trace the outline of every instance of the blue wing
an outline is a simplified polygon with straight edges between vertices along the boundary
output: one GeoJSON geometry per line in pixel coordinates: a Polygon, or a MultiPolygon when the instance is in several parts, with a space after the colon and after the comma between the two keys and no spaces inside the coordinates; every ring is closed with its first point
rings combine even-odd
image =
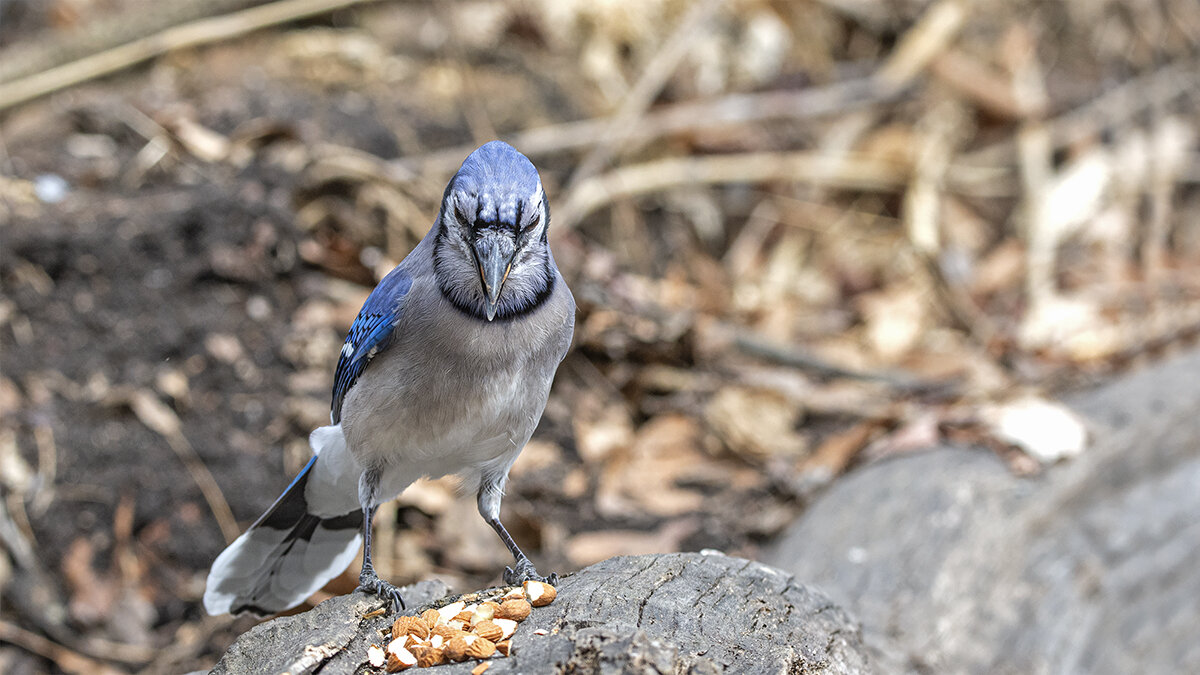
{"type": "Polygon", "coordinates": [[[406,296],[412,285],[412,279],[401,268],[396,268],[385,277],[368,297],[350,329],[337,364],[332,395],[332,408],[331,419],[334,424],[340,423],[342,404],[346,394],[357,380],[373,357],[388,346],[394,330],[402,315],[406,296]]]}

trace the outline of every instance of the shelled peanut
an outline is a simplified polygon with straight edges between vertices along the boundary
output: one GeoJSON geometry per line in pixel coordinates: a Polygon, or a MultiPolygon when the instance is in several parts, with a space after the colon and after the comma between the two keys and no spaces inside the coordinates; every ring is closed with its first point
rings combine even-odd
{"type": "Polygon", "coordinates": [[[511,589],[492,600],[470,603],[460,600],[441,607],[427,610],[419,616],[401,616],[394,620],[386,646],[372,645],[368,648],[368,661],[373,668],[384,668],[389,674],[413,667],[427,667],[471,659],[482,660],[498,656],[507,657],[510,653],[512,636],[520,623],[529,616],[533,607],[546,606],[558,595],[554,587],[543,582],[527,581],[522,587],[511,589]]]}

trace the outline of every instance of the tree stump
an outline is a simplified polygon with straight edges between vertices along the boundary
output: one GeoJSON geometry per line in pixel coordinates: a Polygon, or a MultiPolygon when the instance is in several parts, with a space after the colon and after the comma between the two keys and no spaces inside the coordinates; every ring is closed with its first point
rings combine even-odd
{"type": "MultiPolygon", "coordinates": [[[[561,579],[554,603],[534,610],[513,636],[511,657],[491,659],[488,673],[806,673],[855,674],[869,672],[857,625],[823,594],[797,582],[792,576],[764,564],[717,554],[682,553],[611,558],[561,579]]],[[[366,664],[368,644],[382,644],[395,615],[363,619],[363,615],[382,605],[378,599],[357,593],[334,598],[303,614],[278,618],[260,625],[240,637],[219,662],[212,673],[304,673],[320,668],[323,675],[372,672],[366,664]]],[[[446,594],[447,588],[435,581],[404,588],[407,605],[416,608],[446,594]]],[[[467,673],[478,664],[473,661],[437,666],[439,674],[467,673]]]]}

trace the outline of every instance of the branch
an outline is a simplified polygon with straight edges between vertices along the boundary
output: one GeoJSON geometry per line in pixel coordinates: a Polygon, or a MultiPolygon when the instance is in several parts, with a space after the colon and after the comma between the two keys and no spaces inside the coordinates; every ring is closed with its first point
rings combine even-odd
{"type": "Polygon", "coordinates": [[[169,28],[149,36],[37,73],[0,85],[0,111],[80,83],[117,72],[172,51],[214,43],[234,38],[265,28],[378,0],[283,0],[226,15],[203,19],[169,28]]]}

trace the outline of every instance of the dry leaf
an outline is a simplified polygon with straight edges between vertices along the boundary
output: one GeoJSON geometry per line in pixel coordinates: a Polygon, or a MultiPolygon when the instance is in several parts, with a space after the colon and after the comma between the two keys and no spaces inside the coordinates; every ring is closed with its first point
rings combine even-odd
{"type": "Polygon", "coordinates": [[[893,362],[913,348],[927,329],[928,320],[926,314],[928,303],[924,294],[913,286],[895,285],[885,291],[860,295],[859,304],[866,326],[866,338],[874,352],[886,361],[893,362]]]}
{"type": "Polygon", "coordinates": [[[1083,155],[1068,164],[1054,179],[1044,194],[1044,198],[1037,206],[1034,227],[1044,229],[1035,235],[1040,239],[1053,242],[1060,242],[1098,213],[1107,193],[1106,189],[1114,172],[1111,158],[1106,151],[1094,150],[1083,155]]]}
{"type": "Polygon", "coordinates": [[[703,496],[695,491],[678,487],[676,482],[698,465],[710,460],[699,448],[699,427],[695,421],[681,415],[663,415],[649,421],[639,429],[629,450],[603,465],[596,496],[598,510],[607,515],[653,514],[661,516],[671,516],[696,510],[702,504],[703,496]]]}
{"type": "Polygon", "coordinates": [[[1077,456],[1085,449],[1087,441],[1087,431],[1082,419],[1070,409],[1059,403],[1036,397],[1028,397],[1002,404],[987,406],[981,412],[981,416],[991,433],[1003,440],[1019,447],[1044,465],[1077,456]]]}
{"type": "Polygon", "coordinates": [[[1018,287],[1023,275],[1025,263],[1025,250],[1023,245],[1015,239],[1008,239],[995,247],[989,252],[975,265],[971,287],[971,294],[976,297],[983,297],[1018,287]]]}
{"type": "Polygon", "coordinates": [[[448,511],[457,500],[457,492],[453,478],[442,478],[434,480],[422,478],[416,481],[407,487],[401,495],[395,501],[402,506],[409,506],[414,507],[427,514],[435,516],[440,515],[448,511]]]}
{"type": "Polygon", "coordinates": [[[245,352],[239,339],[234,335],[223,333],[212,333],[206,337],[204,342],[206,350],[219,361],[231,365],[245,357],[245,352]]]}
{"type": "Polygon", "coordinates": [[[120,588],[111,577],[98,575],[93,567],[94,547],[86,538],[78,537],[71,544],[62,559],[61,569],[70,591],[69,609],[73,618],[83,624],[92,625],[99,623],[111,615],[120,593],[120,588]]]}
{"type": "Polygon", "coordinates": [[[1082,299],[1053,296],[1044,296],[1035,299],[1021,324],[1020,331],[1021,345],[1028,349],[1051,348],[1079,361],[1087,361],[1103,358],[1119,350],[1122,345],[1117,327],[1103,316],[1099,307],[1095,302],[1082,299]]]}
{"type": "Polygon", "coordinates": [[[0,376],[0,418],[10,417],[8,416],[15,414],[22,404],[22,397],[19,390],[11,380],[1,375],[0,376]]]}
{"type": "Polygon", "coordinates": [[[510,472],[510,476],[514,478],[557,465],[563,461],[562,450],[558,444],[551,442],[532,438],[523,448],[518,459],[510,472]]]}
{"type": "Polygon", "coordinates": [[[839,475],[867,443],[880,426],[877,421],[866,421],[826,438],[809,457],[805,459],[801,465],[801,472],[820,472],[829,478],[839,475]]]}
{"type": "Polygon", "coordinates": [[[933,448],[941,439],[940,426],[941,418],[936,412],[924,412],[913,419],[905,422],[901,426],[870,444],[866,451],[868,457],[874,459],[895,454],[933,448]]]}
{"type": "Polygon", "coordinates": [[[628,412],[621,403],[615,402],[591,407],[586,398],[578,403],[579,414],[573,419],[577,451],[586,464],[596,464],[602,462],[612,453],[628,446],[632,438],[632,422],[628,412]]]}
{"type": "Polygon", "coordinates": [[[805,439],[795,431],[801,417],[801,409],[796,403],[775,391],[726,386],[717,393],[705,408],[705,419],[727,446],[734,452],[756,461],[779,456],[788,457],[800,455],[807,449],[805,439]]]}

